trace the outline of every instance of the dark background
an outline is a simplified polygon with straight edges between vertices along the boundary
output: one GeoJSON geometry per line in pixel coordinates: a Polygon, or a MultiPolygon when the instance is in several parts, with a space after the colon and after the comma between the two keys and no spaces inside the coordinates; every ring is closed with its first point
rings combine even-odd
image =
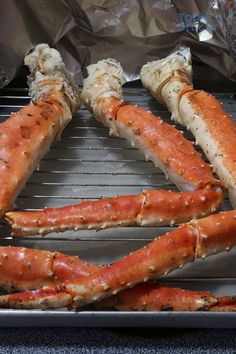
{"type": "Polygon", "coordinates": [[[222,353],[236,353],[236,330],[215,330],[183,329],[179,330],[173,329],[145,328],[101,329],[91,328],[87,329],[73,328],[56,328],[38,329],[0,329],[0,354],[7,353],[15,354],[22,353],[48,353],[52,354],[57,353],[102,353],[106,354],[115,353],[129,354],[146,353],[161,353],[165,354],[176,353],[209,353],[213,354],[222,353]]]}

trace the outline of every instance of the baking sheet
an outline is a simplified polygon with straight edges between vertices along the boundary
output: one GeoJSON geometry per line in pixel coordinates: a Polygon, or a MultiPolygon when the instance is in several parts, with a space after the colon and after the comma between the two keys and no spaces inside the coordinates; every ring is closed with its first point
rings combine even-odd
{"type": "MultiPolygon", "coordinates": [[[[168,189],[177,190],[171,181],[165,179],[164,175],[150,162],[145,161],[142,153],[136,149],[131,147],[128,141],[118,138],[109,137],[108,130],[95,120],[82,106],[63,133],[61,142],[54,143],[48,154],[44,157],[40,165],[40,170],[34,172],[16,202],[16,207],[32,210],[46,206],[53,207],[77,203],[85,199],[97,199],[103,196],[113,196],[117,194],[137,193],[142,189],[168,189]]],[[[70,312],[66,310],[42,311],[0,310],[0,326],[137,326],[188,327],[236,327],[236,313],[181,313],[161,312],[153,313],[133,312],[95,311],[89,309],[70,312]]],[[[0,244],[4,246],[9,245],[32,247],[41,249],[56,250],[69,254],[78,255],[85,260],[101,264],[110,263],[132,251],[141,247],[155,237],[173,229],[169,227],[125,227],[98,231],[90,230],[52,234],[42,237],[38,235],[29,237],[12,239],[6,225],[0,225],[0,244]]],[[[208,290],[217,295],[236,295],[236,269],[235,265],[236,249],[189,264],[182,269],[172,272],[162,281],[171,286],[181,286],[190,289],[208,290]]],[[[124,87],[124,95],[127,103],[137,104],[162,117],[166,122],[171,123],[169,114],[138,82],[124,87]]],[[[221,82],[221,86],[214,84],[214,74],[208,76],[211,81],[201,81],[205,76],[205,68],[201,67],[197,73],[198,81],[194,83],[213,92],[217,91],[216,96],[223,104],[224,109],[230,112],[236,121],[236,107],[235,92],[232,85],[221,82]]],[[[0,119],[4,120],[12,111],[16,111],[29,102],[27,88],[18,87],[4,88],[0,93],[0,119]]],[[[226,197],[221,209],[226,210],[231,207],[226,197]]],[[[186,137],[192,140],[191,133],[184,131],[186,137]]]]}

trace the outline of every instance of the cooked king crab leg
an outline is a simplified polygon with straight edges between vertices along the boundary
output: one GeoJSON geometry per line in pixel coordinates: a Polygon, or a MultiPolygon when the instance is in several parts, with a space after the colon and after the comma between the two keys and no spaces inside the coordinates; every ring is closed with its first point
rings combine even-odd
{"type": "Polygon", "coordinates": [[[228,189],[229,197],[232,205],[236,209],[236,151],[235,147],[236,135],[236,126],[229,114],[224,111],[219,101],[213,96],[202,90],[194,90],[192,83],[192,75],[191,56],[189,48],[181,47],[180,49],[162,60],[153,61],[143,66],[141,70],[141,79],[143,84],[152,94],[158,100],[166,105],[172,114],[172,118],[177,122],[185,126],[192,132],[196,139],[196,144],[200,145],[207,157],[214,167],[214,170],[228,189]]]}
{"type": "Polygon", "coordinates": [[[127,288],[150,279],[156,278],[182,266],[186,263],[199,258],[204,258],[210,255],[224,251],[229,249],[236,244],[236,211],[234,210],[209,216],[205,218],[187,223],[182,225],[174,231],[156,239],[149,244],[90,276],[84,278],[66,281],[62,287],[63,291],[70,293],[73,299],[72,307],[77,307],[91,303],[96,302],[127,288]]]}
{"type": "MultiPolygon", "coordinates": [[[[173,288],[154,283],[146,283],[144,284],[140,284],[131,289],[127,289],[116,295],[95,304],[97,309],[107,309],[112,308],[123,311],[129,311],[133,310],[138,311],[190,311],[209,310],[216,306],[220,305],[219,299],[208,292],[202,291],[193,291],[177,288],[173,288]]],[[[31,309],[43,309],[67,307],[70,308],[73,302],[71,295],[61,290],[58,286],[53,285],[51,286],[45,286],[36,290],[0,296],[0,308],[31,309]]],[[[230,296],[226,305],[235,305],[235,301],[230,296]]]]}
{"type": "Polygon", "coordinates": [[[177,192],[163,190],[157,191],[155,190],[143,191],[137,195],[120,196],[112,198],[103,198],[97,201],[85,201],[80,204],[57,208],[46,208],[40,211],[27,212],[23,211],[15,211],[6,213],[5,218],[11,225],[12,231],[12,235],[16,236],[37,234],[45,234],[56,231],[58,232],[70,229],[74,230],[107,228],[112,227],[134,225],[142,226],[171,225],[177,224],[207,215],[215,211],[222,201],[222,192],[220,188],[213,189],[209,186],[192,192],[177,192]]]}
{"type": "Polygon", "coordinates": [[[127,138],[133,146],[137,147],[143,151],[147,160],[151,160],[177,185],[180,190],[187,191],[192,191],[207,185],[220,185],[213,176],[209,165],[203,161],[190,142],[184,138],[180,131],[179,131],[172,126],[164,122],[158,117],[147,111],[139,107],[125,104],[122,97],[123,71],[119,63],[112,59],[107,59],[91,65],[87,68],[89,76],[84,80],[84,86],[81,95],[81,99],[86,106],[93,114],[95,118],[110,128],[110,134],[127,138]]]}
{"type": "Polygon", "coordinates": [[[84,103],[97,119],[110,128],[110,134],[124,136],[145,153],[146,159],[150,159],[170,177],[180,189],[186,191],[181,193],[168,191],[144,191],[138,195],[124,196],[103,199],[99,201],[87,201],[80,204],[61,208],[48,208],[34,212],[8,212],[5,219],[12,225],[12,235],[29,235],[37,233],[44,234],[56,231],[63,231],[69,229],[95,229],[119,226],[134,225],[159,225],[176,224],[205,216],[215,211],[223,199],[223,186],[213,177],[209,165],[203,161],[190,142],[185,139],[181,133],[172,126],[163,122],[160,118],[138,107],[125,104],[122,99],[121,88],[123,80],[123,72],[121,66],[114,60],[108,58],[88,67],[89,76],[84,81],[84,88],[82,94],[82,99],[84,103]]]}
{"type": "Polygon", "coordinates": [[[6,211],[11,209],[17,196],[23,187],[26,181],[37,166],[41,158],[48,150],[54,139],[60,136],[61,132],[71,119],[72,114],[78,107],[80,103],[79,92],[71,77],[67,74],[63,63],[59,53],[45,44],[41,44],[36,47],[32,54],[28,55],[25,59],[25,64],[29,66],[31,73],[29,80],[30,92],[33,101],[28,105],[17,112],[12,114],[7,120],[0,124],[0,177],[1,181],[0,196],[0,218],[6,211]]]}
{"type": "MultiPolygon", "coordinates": [[[[87,263],[75,256],[70,256],[57,252],[44,251],[20,247],[13,247],[0,247],[0,259],[1,263],[0,272],[0,286],[10,292],[20,290],[25,292],[0,296],[0,307],[14,308],[37,309],[58,308],[66,306],[70,307],[73,302],[71,295],[65,292],[61,289],[61,285],[65,280],[78,279],[98,272],[103,267],[96,265],[87,263]]],[[[236,309],[235,302],[235,297],[225,296],[220,299],[206,291],[193,291],[177,288],[172,288],[156,283],[145,283],[134,286],[132,289],[127,289],[102,301],[95,304],[96,308],[101,309],[113,308],[118,310],[161,311],[188,311],[211,310],[217,311],[232,310],[236,309]]]]}

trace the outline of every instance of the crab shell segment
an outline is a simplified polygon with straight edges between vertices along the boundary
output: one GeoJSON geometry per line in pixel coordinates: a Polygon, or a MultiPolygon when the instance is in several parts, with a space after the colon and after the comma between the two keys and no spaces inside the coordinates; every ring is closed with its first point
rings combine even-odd
{"type": "MultiPolygon", "coordinates": [[[[0,247],[0,254],[1,260],[4,259],[6,263],[2,263],[1,276],[1,286],[10,292],[22,290],[24,292],[5,295],[0,296],[0,307],[4,308],[27,309],[42,309],[68,307],[72,306],[73,300],[71,295],[62,290],[61,284],[67,280],[78,279],[93,274],[103,268],[101,266],[85,262],[75,256],[66,255],[59,252],[54,252],[18,247],[0,247]],[[24,272],[20,272],[23,268],[24,272]]],[[[167,310],[178,311],[183,311],[206,310],[218,303],[215,297],[207,292],[193,291],[167,287],[156,283],[143,283],[119,293],[95,305],[98,309],[111,308],[120,310],[161,311],[167,310]]]]}

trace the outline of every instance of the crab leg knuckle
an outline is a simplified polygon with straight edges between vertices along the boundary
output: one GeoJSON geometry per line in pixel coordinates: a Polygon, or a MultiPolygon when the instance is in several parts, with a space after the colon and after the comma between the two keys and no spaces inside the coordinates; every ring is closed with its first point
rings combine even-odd
{"type": "Polygon", "coordinates": [[[75,279],[89,275],[94,273],[101,269],[101,266],[83,261],[79,257],[66,255],[59,252],[56,252],[53,261],[53,269],[54,277],[56,280],[58,284],[59,284],[64,281],[71,279],[75,279]]]}
{"type": "Polygon", "coordinates": [[[212,254],[217,253],[224,251],[227,251],[236,244],[236,214],[235,209],[231,211],[225,212],[218,213],[220,214],[211,215],[206,218],[192,222],[193,227],[196,229],[198,238],[196,252],[196,258],[204,258],[212,254]]]}

